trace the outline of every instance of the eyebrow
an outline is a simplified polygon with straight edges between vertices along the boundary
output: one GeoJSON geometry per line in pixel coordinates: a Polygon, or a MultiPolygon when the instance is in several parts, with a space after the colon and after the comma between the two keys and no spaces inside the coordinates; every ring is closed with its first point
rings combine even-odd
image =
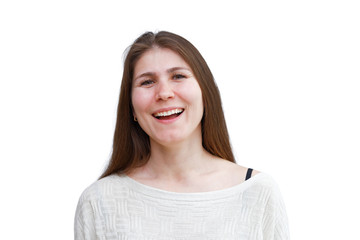
{"type": "MultiPolygon", "coordinates": [[[[179,70],[184,70],[190,72],[191,72],[191,70],[187,68],[183,67],[172,67],[174,68],[167,69],[166,73],[167,72],[168,73],[172,73],[179,70]]],[[[154,76],[157,74],[153,72],[146,72],[141,74],[135,78],[133,79],[136,80],[142,77],[150,76],[154,76]]]]}
{"type": "Polygon", "coordinates": [[[185,70],[191,72],[191,70],[187,68],[183,67],[174,67],[169,69],[168,68],[167,72],[170,73],[174,72],[178,70],[185,70]]]}

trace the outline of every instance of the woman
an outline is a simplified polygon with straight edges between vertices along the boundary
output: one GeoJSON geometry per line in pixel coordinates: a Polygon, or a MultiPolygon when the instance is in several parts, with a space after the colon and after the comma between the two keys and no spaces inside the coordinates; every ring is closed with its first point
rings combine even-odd
{"type": "Polygon", "coordinates": [[[268,175],[237,165],[232,152],[221,103],[220,95],[209,68],[197,49],[190,42],[179,36],[168,32],[148,33],[140,36],[129,49],[125,61],[114,138],[113,151],[109,165],[98,181],[85,190],[78,203],[75,220],[75,239],[240,239],[289,239],[285,209],[276,184],[268,175]]]}

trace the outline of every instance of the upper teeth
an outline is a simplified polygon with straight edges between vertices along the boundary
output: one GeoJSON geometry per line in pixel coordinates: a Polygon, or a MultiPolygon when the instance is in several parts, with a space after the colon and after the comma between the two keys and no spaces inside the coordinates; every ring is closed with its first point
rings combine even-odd
{"type": "Polygon", "coordinates": [[[168,116],[179,113],[183,112],[183,109],[174,109],[172,110],[171,110],[163,112],[159,112],[154,114],[155,117],[161,117],[168,116]]]}

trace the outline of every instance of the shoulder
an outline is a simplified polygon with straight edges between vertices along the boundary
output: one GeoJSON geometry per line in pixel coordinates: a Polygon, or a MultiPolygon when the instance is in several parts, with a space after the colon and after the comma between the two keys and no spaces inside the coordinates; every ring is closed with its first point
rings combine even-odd
{"type": "Polygon", "coordinates": [[[257,192],[257,203],[262,206],[263,212],[263,218],[267,220],[268,226],[273,226],[265,229],[264,234],[266,235],[273,236],[277,239],[289,239],[289,229],[286,208],[280,189],[277,183],[271,175],[264,173],[260,173],[254,178],[253,185],[253,190],[257,192]]]}
{"type": "Polygon", "coordinates": [[[272,194],[277,193],[279,192],[279,188],[277,183],[275,179],[269,174],[264,172],[261,172],[254,170],[252,174],[252,177],[247,181],[251,181],[251,185],[254,189],[258,189],[260,191],[265,191],[272,194]]]}
{"type": "Polygon", "coordinates": [[[92,201],[113,196],[115,194],[120,194],[122,193],[121,189],[124,189],[125,185],[125,177],[122,175],[118,175],[114,174],[109,176],[108,176],[98,180],[86,188],[82,193],[79,200],[79,203],[86,201],[92,201]]]}
{"type": "Polygon", "coordinates": [[[272,214],[275,209],[277,213],[279,209],[284,210],[284,204],[281,192],[277,182],[276,182],[272,176],[266,173],[261,172],[251,178],[247,182],[248,186],[244,193],[248,198],[252,199],[256,199],[257,204],[262,205],[266,211],[272,214]]]}
{"type": "Polygon", "coordinates": [[[105,206],[109,206],[106,201],[112,198],[114,192],[116,192],[115,188],[119,185],[121,186],[123,184],[116,184],[117,181],[121,183],[121,178],[116,175],[111,175],[101,179],[93,183],[84,190],[79,198],[76,210],[75,217],[74,225],[75,235],[75,239],[83,239],[84,236],[91,236],[95,237],[97,224],[95,220],[96,215],[98,210],[98,206],[105,204],[105,206]]]}
{"type": "Polygon", "coordinates": [[[259,173],[251,179],[247,181],[248,187],[244,192],[242,197],[243,203],[247,206],[258,209],[261,213],[263,221],[265,222],[263,231],[264,237],[274,239],[289,239],[289,230],[287,214],[285,205],[277,183],[271,175],[264,173],[259,173]]]}

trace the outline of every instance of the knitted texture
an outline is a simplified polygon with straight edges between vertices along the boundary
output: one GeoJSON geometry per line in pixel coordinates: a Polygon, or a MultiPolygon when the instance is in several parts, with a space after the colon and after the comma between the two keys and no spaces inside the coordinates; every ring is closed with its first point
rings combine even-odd
{"type": "Polygon", "coordinates": [[[259,173],[248,180],[236,186],[222,190],[198,193],[183,193],[169,192],[144,185],[124,175],[111,175],[96,182],[86,189],[81,196],[77,207],[75,219],[75,240],[154,240],[182,240],[189,239],[200,240],[208,239],[219,240],[223,239],[230,240],[264,239],[285,240],[289,239],[288,223],[285,208],[277,185],[271,177],[264,173],[259,173]]]}

